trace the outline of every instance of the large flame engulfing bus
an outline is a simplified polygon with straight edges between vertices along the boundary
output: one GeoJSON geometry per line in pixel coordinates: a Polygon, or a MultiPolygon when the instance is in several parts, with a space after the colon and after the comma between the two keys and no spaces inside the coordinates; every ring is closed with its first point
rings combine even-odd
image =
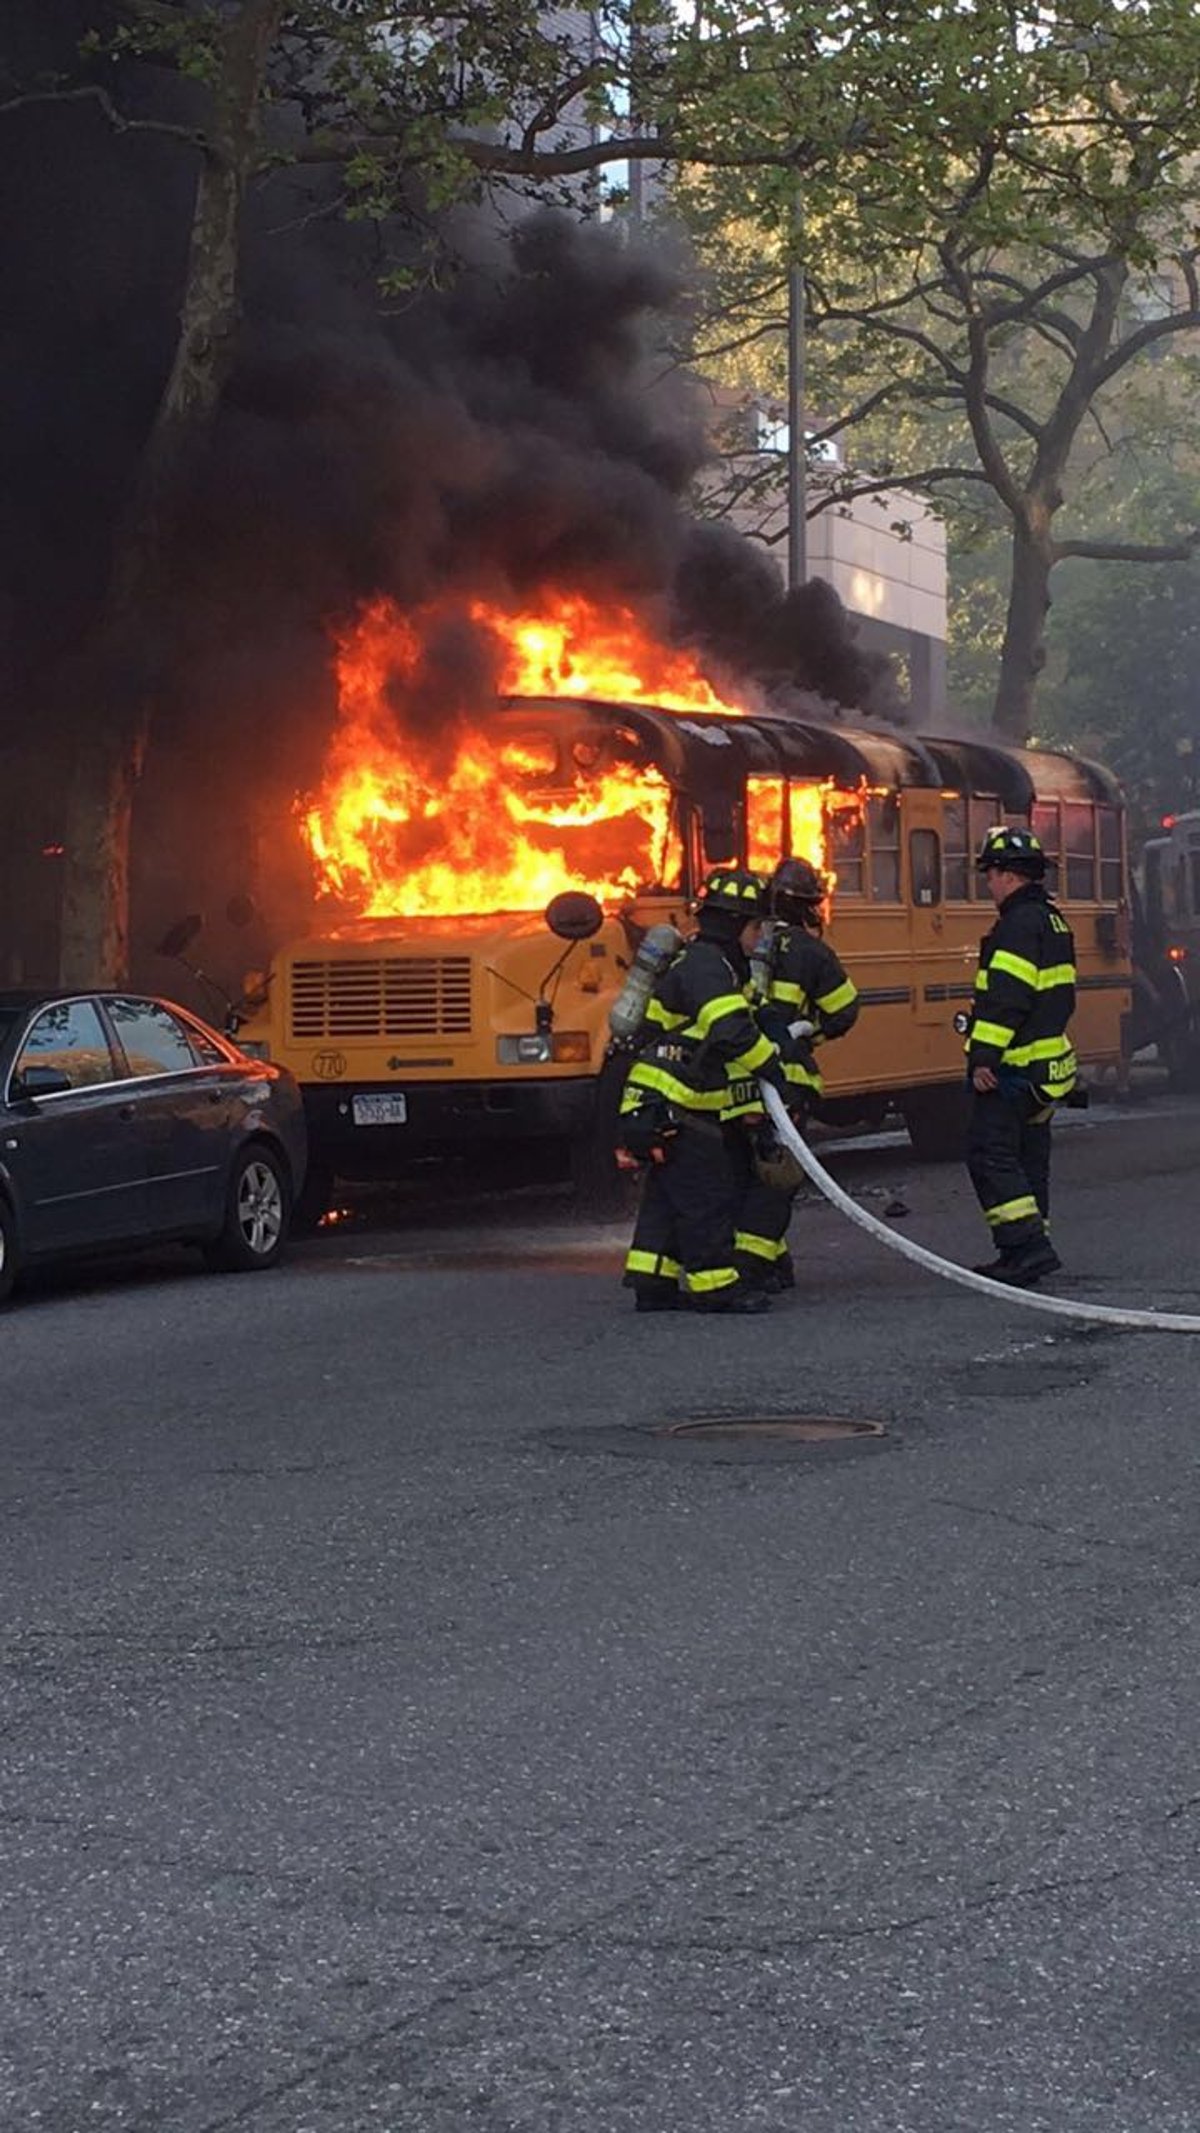
{"type": "Polygon", "coordinates": [[[864,1002],[858,1025],[825,1062],[829,1116],[877,1120],[889,1104],[901,1110],[920,1153],[954,1150],[964,1067],[953,1015],[969,997],[979,940],[991,913],[970,857],[994,821],[1030,822],[1045,842],[1077,940],[1080,986],[1074,1036],[1085,1063],[1118,1064],[1130,987],[1124,818],[1118,787],[1105,770],[1076,758],[786,716],[721,700],[686,657],[655,644],[630,615],[564,599],[547,614],[506,616],[479,603],[472,613],[497,646],[495,698],[425,741],[405,737],[392,708],[421,652],[421,623],[378,604],[339,645],[340,720],[323,785],[300,812],[317,879],[320,924],[276,954],[265,1004],[243,1039],[292,1067],[305,1092],[316,1179],[397,1174],[416,1157],[531,1139],[561,1141],[580,1181],[593,1190],[610,1175],[611,1071],[604,1075],[608,1011],[644,929],[664,918],[687,930],[689,905],[710,866],[735,860],[768,870],[787,852],[811,858],[834,879],[833,935],[864,1002]],[[563,946],[546,931],[545,906],[563,889],[588,889],[606,913],[595,937],[563,946]]]}

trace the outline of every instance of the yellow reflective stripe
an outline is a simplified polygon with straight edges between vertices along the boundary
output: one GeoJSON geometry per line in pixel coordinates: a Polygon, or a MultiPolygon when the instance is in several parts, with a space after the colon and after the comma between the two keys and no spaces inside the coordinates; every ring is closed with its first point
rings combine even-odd
{"type": "Polygon", "coordinates": [[[974,990],[977,995],[986,991],[988,984],[988,974],[986,968],[982,968],[977,972],[974,982],[974,990]]]}
{"type": "Polygon", "coordinates": [[[677,1030],[686,1020],[686,1014],[670,1012],[653,996],[646,1005],[645,1019],[669,1031],[677,1030]]]}
{"type": "Polygon", "coordinates": [[[986,1021],[976,1021],[971,1028],[970,1037],[972,1043],[995,1047],[1003,1052],[1011,1044],[1014,1034],[1012,1027],[986,1021]]]}
{"type": "Polygon", "coordinates": [[[781,1240],[758,1236],[756,1233],[737,1231],[734,1239],[735,1249],[772,1263],[786,1254],[787,1248],[786,1243],[781,1240]]]}
{"type": "Polygon", "coordinates": [[[706,1002],[695,1017],[692,1028],[699,1037],[706,1036],[717,1021],[730,1014],[744,1015],[747,1011],[745,997],[739,993],[716,997],[706,1002]]]}
{"type": "Polygon", "coordinates": [[[627,1254],[625,1262],[625,1272],[669,1279],[677,1279],[682,1270],[678,1262],[662,1254],[656,1254],[633,1248],[627,1254]]]}
{"type": "Polygon", "coordinates": [[[805,1007],[808,1003],[808,995],[805,989],[795,982],[780,979],[772,982],[769,997],[771,1001],[782,1001],[805,1007]]]}
{"type": "Polygon", "coordinates": [[[622,1116],[638,1108],[633,1092],[638,1089],[650,1090],[663,1095],[683,1108],[699,1111],[720,1111],[726,1100],[724,1090],[696,1090],[667,1070],[644,1062],[636,1062],[631,1069],[621,1107],[622,1116]]]}
{"type": "Polygon", "coordinates": [[[728,1103],[721,1111],[720,1118],[722,1123],[753,1115],[765,1116],[765,1110],[760,1098],[755,1097],[728,1103]]]}
{"type": "Polygon", "coordinates": [[[1038,978],[1038,990],[1049,991],[1061,986],[1074,987],[1076,980],[1076,973],[1074,964],[1067,963],[1048,967],[1040,971],[1038,978]]]}
{"type": "Polygon", "coordinates": [[[744,1052],[729,1060],[727,1064],[727,1071],[732,1074],[736,1073],[753,1074],[775,1055],[775,1045],[764,1035],[760,1035],[758,1039],[744,1052]]]}
{"type": "Polygon", "coordinates": [[[1040,1212],[1036,1200],[1030,1195],[1025,1195],[994,1207],[986,1211],[987,1221],[992,1227],[1031,1218],[1040,1218],[1040,1212]]]}
{"type": "Polygon", "coordinates": [[[817,1005],[825,1014],[833,1014],[853,1004],[857,999],[857,990],[851,981],[847,980],[826,994],[817,998],[817,1005]]]}
{"type": "Polygon", "coordinates": [[[811,1088],[820,1093],[823,1087],[822,1078],[818,1072],[798,1062],[785,1061],[783,1070],[787,1081],[791,1084],[811,1088]]]}
{"type": "Polygon", "coordinates": [[[1013,1045],[1005,1054],[1004,1063],[1016,1066],[1025,1066],[1040,1060],[1058,1060],[1074,1053],[1070,1041],[1064,1033],[1056,1036],[1030,1041],[1022,1045],[1013,1045]]]}
{"type": "Polygon", "coordinates": [[[736,1284],[740,1278],[732,1266],[692,1272],[688,1271],[685,1276],[686,1286],[691,1293],[709,1293],[736,1284]]]}
{"type": "Polygon", "coordinates": [[[1038,966],[1031,960],[1003,948],[998,948],[991,958],[989,970],[1002,971],[1014,977],[1033,990],[1037,990],[1039,979],[1038,966]]]}

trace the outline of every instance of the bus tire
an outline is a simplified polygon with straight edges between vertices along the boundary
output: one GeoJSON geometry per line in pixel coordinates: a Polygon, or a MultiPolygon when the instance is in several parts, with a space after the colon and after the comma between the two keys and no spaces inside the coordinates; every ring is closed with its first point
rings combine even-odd
{"type": "Polygon", "coordinates": [[[1200,1042],[1190,1028],[1183,1033],[1174,1035],[1160,1046],[1160,1053],[1168,1073],[1168,1083],[1171,1090],[1180,1093],[1194,1093],[1200,1090],[1200,1042]]]}
{"type": "Polygon", "coordinates": [[[900,1107],[914,1152],[920,1160],[930,1162],[963,1161],[965,1156],[969,1101],[968,1091],[960,1084],[944,1084],[911,1091],[900,1100],[900,1107]]]}
{"type": "Polygon", "coordinates": [[[294,1236],[303,1237],[314,1234],[333,1203],[335,1183],[335,1173],[329,1164],[318,1161],[310,1161],[302,1190],[295,1203],[292,1216],[291,1232],[294,1236]]]}

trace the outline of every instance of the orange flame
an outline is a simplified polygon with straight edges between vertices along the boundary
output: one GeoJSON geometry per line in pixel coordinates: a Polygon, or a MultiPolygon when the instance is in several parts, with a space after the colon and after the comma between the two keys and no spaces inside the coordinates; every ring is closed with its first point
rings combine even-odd
{"type": "Polygon", "coordinates": [[[744,707],[720,698],[698,669],[693,656],[658,643],[627,607],[601,609],[580,596],[559,596],[544,613],[509,615],[479,600],[471,604],[471,618],[491,632],[503,651],[498,687],[507,694],[591,697],[609,702],[647,704],[673,709],[744,716],[744,707]]]}
{"type": "MultiPolygon", "coordinates": [[[[667,779],[640,758],[637,737],[614,720],[570,748],[531,712],[528,735],[481,721],[459,729],[449,761],[403,732],[403,702],[419,676],[429,629],[452,612],[445,606],[407,617],[382,599],[368,607],[338,641],[336,665],[340,715],[321,789],[301,810],[302,829],[316,869],[319,893],[334,896],[364,916],[420,916],[539,909],[564,887],[585,888],[609,905],[650,886],[678,887],[682,857],[667,779]]],[[[494,652],[498,695],[567,698],[741,716],[744,707],[720,699],[689,655],[657,642],[628,608],[599,608],[580,596],[560,596],[538,613],[507,614],[479,600],[467,612],[494,652]]],[[[790,840],[784,837],[782,780],[752,780],[748,812],[749,863],[769,869],[786,847],[822,863],[825,786],[790,786],[790,840]]]]}

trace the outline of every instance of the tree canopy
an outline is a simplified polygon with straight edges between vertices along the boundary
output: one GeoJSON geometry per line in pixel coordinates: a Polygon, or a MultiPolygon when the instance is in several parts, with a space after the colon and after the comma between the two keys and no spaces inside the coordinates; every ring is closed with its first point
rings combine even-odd
{"type": "MultiPolygon", "coordinates": [[[[914,10],[921,33],[937,25],[927,64],[909,77],[920,110],[908,134],[895,126],[892,164],[836,171],[774,203],[765,239],[744,187],[715,172],[688,172],[680,196],[715,264],[719,296],[707,346],[729,365],[769,350],[779,363],[783,325],[779,304],[789,258],[800,251],[806,272],[817,433],[845,438],[853,463],[817,504],[901,485],[964,505],[973,492],[998,505],[1010,528],[1010,584],[994,708],[999,729],[1020,740],[1030,732],[1054,568],[1068,559],[1163,562],[1189,556],[1200,537],[1194,517],[1173,515],[1164,489],[1161,512],[1136,541],[1105,510],[1095,465],[1130,445],[1157,450],[1165,467],[1190,440],[1196,328],[1200,323],[1200,18],[1186,0],[1143,0],[1121,9],[1087,5],[914,10]]],[[[902,27],[895,51],[911,57],[902,27]]]]}

